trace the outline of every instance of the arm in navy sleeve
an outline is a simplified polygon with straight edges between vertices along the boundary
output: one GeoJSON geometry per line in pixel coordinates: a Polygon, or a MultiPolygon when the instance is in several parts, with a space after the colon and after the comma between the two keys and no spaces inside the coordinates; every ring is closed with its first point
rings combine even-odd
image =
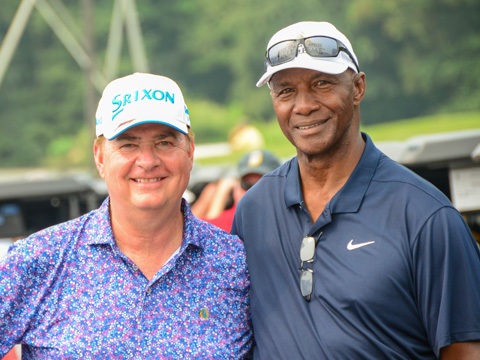
{"type": "MultiPolygon", "coordinates": [[[[432,215],[426,222],[416,237],[413,249],[414,271],[418,307],[434,352],[439,358],[441,349],[455,343],[480,340],[480,251],[467,225],[459,213],[452,207],[443,207],[432,215]]],[[[456,347],[444,351],[445,355],[456,347]]]]}

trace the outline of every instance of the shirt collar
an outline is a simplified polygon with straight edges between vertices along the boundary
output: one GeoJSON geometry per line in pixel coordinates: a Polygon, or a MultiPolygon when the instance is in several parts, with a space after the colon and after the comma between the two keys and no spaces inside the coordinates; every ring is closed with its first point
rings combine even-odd
{"type": "Polygon", "coordinates": [[[204,234],[201,234],[199,230],[201,221],[193,215],[189,206],[188,202],[184,199],[182,199],[182,210],[184,214],[183,242],[183,244],[191,244],[197,247],[204,248],[205,244],[202,240],[204,238],[204,234]]]}
{"type": "Polygon", "coordinates": [[[298,159],[296,155],[294,158],[289,161],[288,166],[286,177],[285,187],[284,194],[286,205],[288,207],[299,204],[303,204],[303,196],[301,187],[300,180],[298,165],[298,159]]]}
{"type": "Polygon", "coordinates": [[[107,244],[113,245],[115,242],[111,225],[109,207],[110,199],[108,196],[103,202],[101,206],[95,211],[92,217],[88,223],[85,230],[88,236],[86,242],[88,245],[107,244]]]}
{"type": "MultiPolygon", "coordinates": [[[[109,208],[110,204],[108,196],[95,213],[87,226],[86,231],[88,235],[87,245],[109,244],[111,245],[115,244],[115,240],[112,229],[109,208]]],[[[202,238],[198,232],[198,224],[201,222],[193,214],[186,200],[182,198],[181,209],[184,215],[183,238],[182,247],[190,244],[202,248],[205,247],[201,240],[202,238]]]]}
{"type": "MultiPolygon", "coordinates": [[[[351,212],[356,212],[359,208],[372,179],[382,153],[377,149],[368,135],[362,132],[362,136],[366,143],[362,157],[344,186],[330,201],[329,206],[332,213],[351,212]]],[[[286,180],[284,193],[286,206],[288,207],[303,203],[303,194],[301,188],[297,156],[287,164],[290,168],[286,176],[286,180]]]]}

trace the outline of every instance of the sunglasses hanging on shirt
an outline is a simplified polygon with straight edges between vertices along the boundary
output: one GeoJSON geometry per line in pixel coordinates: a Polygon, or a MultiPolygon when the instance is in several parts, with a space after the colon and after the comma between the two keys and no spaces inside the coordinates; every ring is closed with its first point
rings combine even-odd
{"type": "Polygon", "coordinates": [[[322,234],[322,231],[316,239],[312,236],[305,236],[302,241],[300,249],[300,255],[301,263],[300,268],[301,272],[300,279],[300,289],[302,295],[306,301],[310,301],[313,290],[313,263],[315,255],[316,246],[322,234]],[[310,267],[304,267],[304,263],[306,264],[310,264],[310,267]]]}

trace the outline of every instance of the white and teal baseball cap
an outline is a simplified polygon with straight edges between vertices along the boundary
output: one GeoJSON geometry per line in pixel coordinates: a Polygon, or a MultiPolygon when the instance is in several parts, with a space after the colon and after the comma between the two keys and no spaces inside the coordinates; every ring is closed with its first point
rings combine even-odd
{"type": "Polygon", "coordinates": [[[104,135],[110,141],[129,128],[144,123],[158,123],[167,125],[187,135],[190,125],[189,113],[179,86],[171,79],[163,76],[144,73],[135,73],[130,75],[114,80],[105,87],[96,112],[96,136],[104,135]]]}

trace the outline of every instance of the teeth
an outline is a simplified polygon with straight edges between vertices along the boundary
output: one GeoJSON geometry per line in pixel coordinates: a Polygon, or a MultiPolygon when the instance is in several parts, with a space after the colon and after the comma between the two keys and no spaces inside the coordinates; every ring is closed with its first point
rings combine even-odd
{"type": "Polygon", "coordinates": [[[150,182],[154,182],[159,181],[162,179],[160,178],[144,179],[139,178],[134,180],[137,182],[143,183],[150,182]]]}
{"type": "Polygon", "coordinates": [[[320,125],[320,123],[318,123],[308,126],[300,126],[299,129],[309,129],[314,127],[320,125]]]}

